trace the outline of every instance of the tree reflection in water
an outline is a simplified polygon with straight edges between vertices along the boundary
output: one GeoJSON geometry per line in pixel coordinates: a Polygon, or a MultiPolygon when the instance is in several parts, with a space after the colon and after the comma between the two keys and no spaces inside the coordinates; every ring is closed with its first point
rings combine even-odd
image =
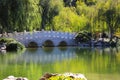
{"type": "Polygon", "coordinates": [[[7,76],[12,74],[15,75],[19,75],[19,73],[24,74],[21,76],[25,76],[27,77],[31,80],[37,80],[40,76],[40,74],[37,75],[35,74],[37,73],[41,73],[41,74],[47,72],[55,72],[62,73],[66,72],[81,73],[85,74],[88,80],[102,80],[100,79],[109,80],[119,80],[120,78],[120,77],[116,75],[120,75],[120,48],[87,48],[73,47],[69,47],[60,49],[59,47],[53,47],[55,48],[49,47],[51,48],[45,48],[31,49],[27,49],[24,53],[20,54],[17,54],[7,53],[7,55],[0,55],[0,74],[4,74],[1,79],[6,77],[7,76]],[[29,69],[29,73],[28,75],[28,71],[29,69]],[[9,70],[9,72],[6,71],[9,70]],[[8,75],[4,76],[6,74],[8,75]],[[11,55],[8,55],[9,54],[11,55]],[[36,79],[35,77],[36,76],[36,79]]]}

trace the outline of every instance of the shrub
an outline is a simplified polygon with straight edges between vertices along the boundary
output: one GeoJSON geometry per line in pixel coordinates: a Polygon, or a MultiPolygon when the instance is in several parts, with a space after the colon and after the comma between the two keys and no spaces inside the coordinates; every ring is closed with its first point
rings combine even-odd
{"type": "Polygon", "coordinates": [[[9,51],[17,51],[19,49],[24,49],[26,47],[24,45],[17,41],[11,38],[0,38],[0,43],[3,44],[3,42],[6,46],[6,50],[9,51]]]}
{"type": "Polygon", "coordinates": [[[81,31],[83,32],[79,32],[76,36],[75,39],[76,41],[81,43],[88,42],[91,40],[91,33],[90,33],[86,31],[81,31]]]}

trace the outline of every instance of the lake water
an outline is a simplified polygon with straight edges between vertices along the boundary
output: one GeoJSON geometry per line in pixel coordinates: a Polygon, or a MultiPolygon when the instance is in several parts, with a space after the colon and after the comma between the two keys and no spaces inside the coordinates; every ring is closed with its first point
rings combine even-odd
{"type": "Polygon", "coordinates": [[[62,48],[58,47],[53,47],[55,48],[49,47],[51,48],[47,48],[29,49],[24,50],[26,51],[21,51],[5,53],[0,53],[0,80],[1,80],[4,78],[5,78],[10,75],[27,77],[30,80],[39,80],[40,77],[47,72],[54,73],[63,73],[67,72],[80,73],[84,74],[87,79],[90,80],[120,80],[120,48],[89,48],[71,47],[66,47],[62,48]]]}

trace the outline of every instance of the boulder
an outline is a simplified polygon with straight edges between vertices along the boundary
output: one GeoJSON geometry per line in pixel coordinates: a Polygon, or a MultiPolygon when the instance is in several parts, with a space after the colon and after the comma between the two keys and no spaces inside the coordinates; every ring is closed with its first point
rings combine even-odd
{"type": "Polygon", "coordinates": [[[77,73],[71,73],[57,74],[47,73],[43,75],[39,80],[60,80],[58,79],[62,80],[65,79],[69,80],[73,79],[71,80],[87,80],[87,79],[83,74],[77,73]]]}

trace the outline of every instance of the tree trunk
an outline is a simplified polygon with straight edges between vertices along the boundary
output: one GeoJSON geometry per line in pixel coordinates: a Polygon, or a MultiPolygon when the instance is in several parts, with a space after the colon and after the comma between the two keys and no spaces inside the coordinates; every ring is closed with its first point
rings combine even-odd
{"type": "Polygon", "coordinates": [[[110,37],[110,41],[112,41],[114,32],[112,28],[112,27],[109,28],[110,34],[109,33],[110,37]]]}

